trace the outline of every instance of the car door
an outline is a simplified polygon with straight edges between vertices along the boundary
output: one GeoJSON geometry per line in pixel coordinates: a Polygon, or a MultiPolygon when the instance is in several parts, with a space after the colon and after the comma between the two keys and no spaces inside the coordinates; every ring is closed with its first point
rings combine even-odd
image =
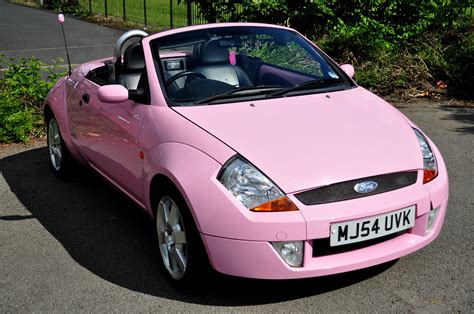
{"type": "Polygon", "coordinates": [[[119,103],[103,103],[98,98],[98,86],[94,89],[89,87],[88,92],[82,95],[82,99],[88,99],[83,104],[84,109],[82,114],[84,118],[78,121],[87,132],[77,137],[86,158],[91,166],[134,199],[140,204],[144,203],[141,185],[141,178],[143,159],[139,142],[140,131],[146,114],[150,106],[130,100],[119,103]]]}
{"type": "Polygon", "coordinates": [[[92,140],[94,140],[94,134],[90,133],[89,127],[90,109],[86,104],[86,102],[81,98],[97,89],[97,85],[93,83],[81,76],[78,75],[73,78],[68,77],[66,81],[67,87],[67,100],[66,100],[68,112],[69,126],[71,134],[71,139],[73,144],[83,156],[83,152],[82,145],[86,146],[92,140]]]}

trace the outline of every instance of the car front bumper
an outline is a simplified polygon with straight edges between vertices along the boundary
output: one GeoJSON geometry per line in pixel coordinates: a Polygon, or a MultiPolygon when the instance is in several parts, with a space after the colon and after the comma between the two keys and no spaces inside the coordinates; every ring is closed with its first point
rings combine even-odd
{"type": "Polygon", "coordinates": [[[290,196],[300,209],[306,221],[306,239],[299,239],[304,241],[304,258],[302,267],[290,267],[278,254],[271,243],[275,238],[264,241],[253,241],[214,236],[202,234],[211,265],[219,272],[231,275],[242,277],[265,279],[292,279],[322,276],[351,271],[376,265],[396,259],[416,251],[432,242],[440,234],[447,209],[449,188],[447,172],[443,161],[440,157],[439,164],[440,173],[436,179],[426,184],[422,184],[422,171],[419,171],[418,181],[415,185],[395,191],[354,200],[315,206],[305,206],[297,201],[294,197],[290,196]],[[414,226],[398,236],[379,243],[358,249],[350,250],[344,252],[320,256],[313,254],[317,248],[317,240],[329,238],[330,224],[342,221],[372,216],[406,207],[411,205],[416,205],[416,217],[414,226]],[[428,216],[432,208],[440,208],[431,229],[427,231],[428,216]]]}
{"type": "Polygon", "coordinates": [[[392,239],[364,248],[342,253],[318,257],[313,257],[313,244],[314,240],[305,240],[305,245],[303,267],[291,267],[285,263],[272,246],[270,242],[252,241],[246,241],[203,235],[210,261],[214,268],[221,273],[242,277],[266,279],[290,279],[323,276],[355,270],[372,266],[393,260],[416,251],[432,242],[440,233],[445,216],[448,200],[447,196],[440,206],[437,218],[430,232],[425,233],[428,212],[416,218],[415,226],[406,233],[392,239]]]}

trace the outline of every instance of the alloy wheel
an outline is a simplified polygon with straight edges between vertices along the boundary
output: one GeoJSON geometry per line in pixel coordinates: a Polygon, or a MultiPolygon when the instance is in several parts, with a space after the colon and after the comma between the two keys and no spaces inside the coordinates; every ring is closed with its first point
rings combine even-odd
{"type": "Polygon", "coordinates": [[[62,142],[60,133],[58,125],[55,119],[53,118],[49,121],[48,128],[48,134],[47,138],[48,142],[48,147],[51,163],[55,171],[59,171],[61,169],[62,161],[62,142]]]}
{"type": "Polygon", "coordinates": [[[183,220],[178,207],[172,198],[167,196],[161,198],[158,206],[156,224],[160,251],[163,262],[167,270],[173,279],[178,280],[184,276],[187,265],[187,246],[186,237],[183,220]]]}

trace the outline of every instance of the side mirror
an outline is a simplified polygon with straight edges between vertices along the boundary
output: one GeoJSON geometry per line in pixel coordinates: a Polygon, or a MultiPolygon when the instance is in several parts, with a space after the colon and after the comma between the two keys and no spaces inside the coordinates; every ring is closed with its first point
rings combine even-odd
{"type": "Polygon", "coordinates": [[[339,67],[352,79],[355,73],[354,67],[350,64],[344,64],[339,67]]]}
{"type": "Polygon", "coordinates": [[[115,84],[111,85],[107,85],[99,87],[98,92],[98,98],[101,102],[108,103],[118,103],[123,102],[129,99],[129,95],[128,90],[123,86],[118,84],[115,84]]]}

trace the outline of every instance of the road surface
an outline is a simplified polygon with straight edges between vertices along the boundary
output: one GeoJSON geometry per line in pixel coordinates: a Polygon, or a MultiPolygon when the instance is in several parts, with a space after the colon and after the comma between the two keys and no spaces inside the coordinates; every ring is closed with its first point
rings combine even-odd
{"type": "MultiPolygon", "coordinates": [[[[47,11],[34,9],[9,3],[5,0],[0,0],[0,53],[8,57],[26,57],[35,56],[47,64],[52,64],[52,60],[63,59],[65,65],[67,61],[63,38],[60,25],[57,20],[57,14],[47,11]]],[[[124,31],[106,27],[67,17],[64,26],[72,64],[79,64],[88,61],[111,56],[113,52],[113,48],[117,39],[124,31]]]]}
{"type": "Polygon", "coordinates": [[[4,147],[0,151],[0,272],[0,312],[106,312],[197,311],[330,312],[406,311],[425,312],[473,312],[474,222],[473,172],[474,158],[474,109],[451,107],[445,104],[406,104],[401,109],[433,139],[445,157],[450,177],[450,200],[444,228],[438,239],[427,247],[396,262],[365,270],[339,275],[305,280],[276,282],[239,279],[216,275],[197,293],[183,294],[170,287],[157,268],[159,260],[152,227],[148,218],[123,196],[93,174],[86,175],[78,181],[63,182],[55,178],[49,169],[45,142],[4,147]]]}

